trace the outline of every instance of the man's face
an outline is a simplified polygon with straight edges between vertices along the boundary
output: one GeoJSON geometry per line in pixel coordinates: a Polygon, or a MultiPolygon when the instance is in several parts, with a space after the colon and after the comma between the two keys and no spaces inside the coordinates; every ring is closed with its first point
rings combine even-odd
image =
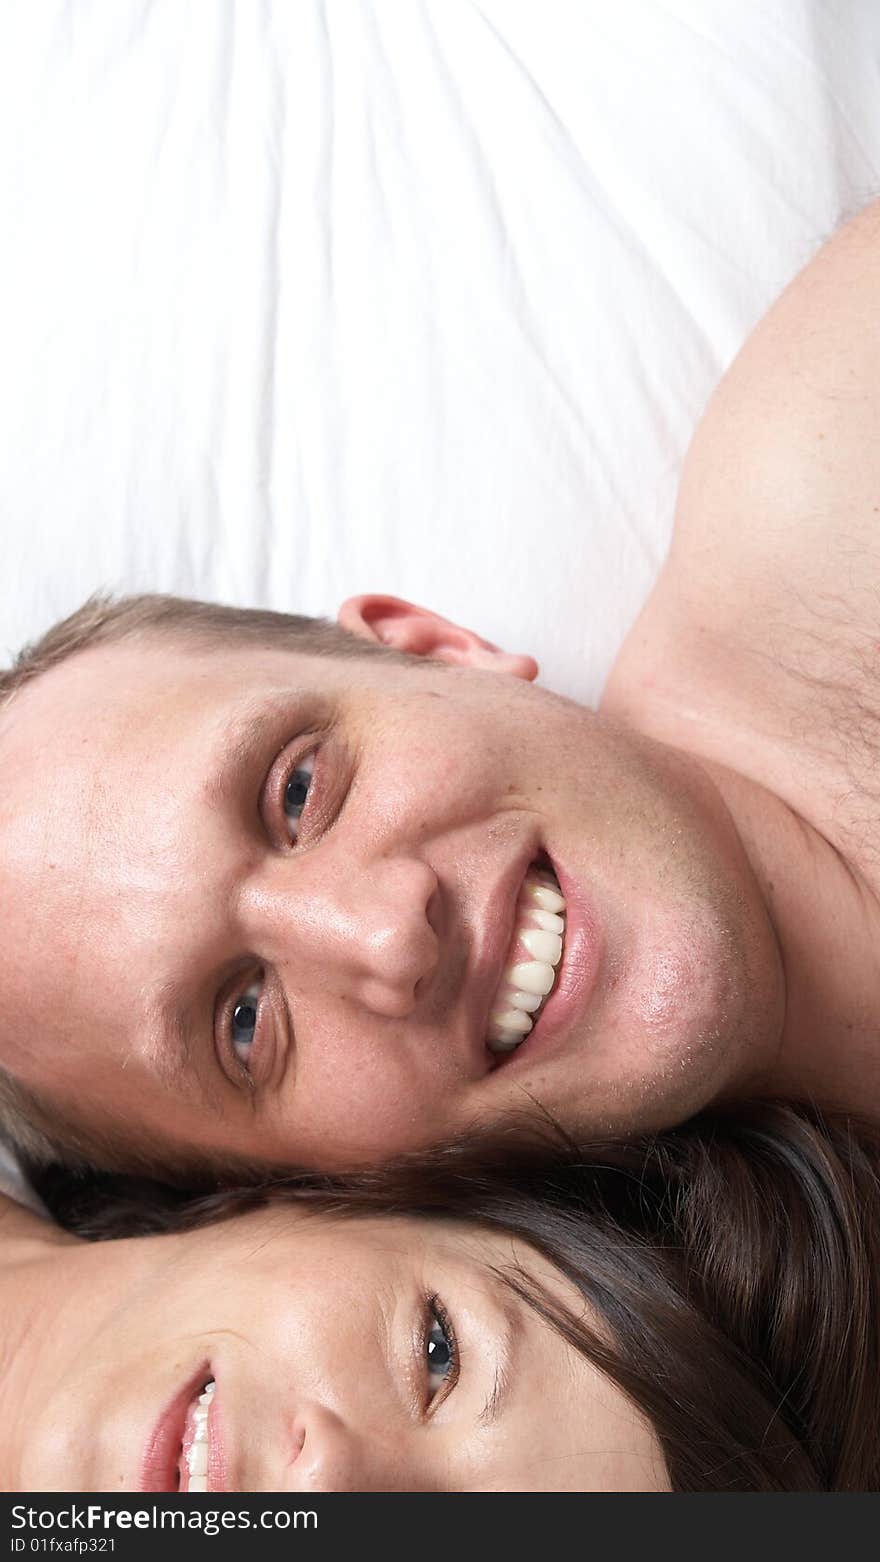
{"type": "Polygon", "coordinates": [[[153,637],[148,643],[98,647],[73,657],[20,691],[0,723],[0,882],[5,910],[0,976],[0,1063],[78,1120],[136,1144],[161,1165],[163,1152],[332,1169],[435,1143],[515,1113],[526,1121],[548,1112],[577,1133],[669,1125],[748,1078],[780,1030],[781,972],[765,909],[729,819],[699,767],[519,678],[476,667],[308,656],[279,647],[203,650],[153,637]],[[518,945],[520,887],[533,863],[551,865],[566,899],[562,961],[530,1036],[511,1052],[486,1046],[518,945]]]}

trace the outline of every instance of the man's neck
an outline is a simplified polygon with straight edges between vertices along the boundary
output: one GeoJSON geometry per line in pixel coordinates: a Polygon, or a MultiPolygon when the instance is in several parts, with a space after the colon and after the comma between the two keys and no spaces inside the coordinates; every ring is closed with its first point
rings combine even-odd
{"type": "Polygon", "coordinates": [[[659,698],[656,682],[643,699],[613,678],[603,705],[608,715],[684,753],[710,777],[728,809],[755,874],[778,943],[785,979],[785,1014],[776,1054],[759,1060],[745,1086],[750,1094],[778,1094],[880,1119],[880,895],[865,866],[846,855],[843,835],[834,841],[835,789],[820,758],[777,742],[749,723],[747,709],[694,687],[659,698]]]}
{"type": "Polygon", "coordinates": [[[875,892],[862,875],[821,832],[771,792],[731,770],[704,762],[731,814],[758,881],[779,946],[785,978],[785,1014],[778,1052],[759,1073],[754,1088],[764,1094],[778,1094],[880,1119],[880,906],[875,892]]]}

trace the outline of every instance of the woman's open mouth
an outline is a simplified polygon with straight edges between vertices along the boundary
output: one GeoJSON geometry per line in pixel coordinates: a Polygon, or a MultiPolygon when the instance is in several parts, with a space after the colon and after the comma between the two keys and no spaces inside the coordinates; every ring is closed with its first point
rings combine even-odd
{"type": "Polygon", "coordinates": [[[188,1409],[182,1435],[178,1465],[178,1490],[182,1492],[206,1492],[209,1467],[210,1445],[210,1413],[216,1385],[213,1379],[209,1379],[200,1393],[194,1397],[188,1409]]]}
{"type": "Polygon", "coordinates": [[[548,859],[542,856],[527,871],[519,895],[513,933],[506,961],[490,1012],[487,1036],[487,1049],[499,1058],[516,1050],[533,1029],[554,986],[563,954],[566,903],[548,859]]]}
{"type": "Polygon", "coordinates": [[[211,1444],[209,1416],[215,1386],[212,1370],[205,1362],[164,1408],[147,1444],[142,1464],[139,1489],[146,1491],[173,1492],[190,1490],[205,1491],[211,1444]]]}

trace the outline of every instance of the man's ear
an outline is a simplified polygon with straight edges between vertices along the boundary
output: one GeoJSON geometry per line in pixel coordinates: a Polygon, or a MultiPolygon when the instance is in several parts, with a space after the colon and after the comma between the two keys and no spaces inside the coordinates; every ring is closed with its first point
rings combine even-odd
{"type": "Polygon", "coordinates": [[[367,594],[346,599],[339,611],[338,620],[343,628],[358,636],[410,654],[440,660],[454,666],[463,666],[496,672],[530,681],[538,676],[538,664],[532,657],[504,652],[472,631],[460,627],[429,610],[392,596],[367,594]]]}

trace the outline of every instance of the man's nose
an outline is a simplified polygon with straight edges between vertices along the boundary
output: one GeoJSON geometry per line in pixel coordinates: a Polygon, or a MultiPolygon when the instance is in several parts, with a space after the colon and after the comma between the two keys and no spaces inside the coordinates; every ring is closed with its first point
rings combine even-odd
{"type": "Polygon", "coordinates": [[[439,961],[439,944],[431,919],[437,915],[439,881],[431,868],[420,860],[399,858],[380,860],[356,868],[343,861],[319,863],[320,852],[307,859],[270,859],[246,885],[241,906],[242,932],[256,955],[288,975],[293,991],[311,976],[319,980],[324,993],[346,998],[392,1020],[408,1018],[430,985],[439,961]]]}
{"type": "Polygon", "coordinates": [[[310,1404],[303,1407],[294,1426],[286,1455],[287,1461],[281,1489],[292,1492],[344,1492],[397,1491],[411,1489],[401,1451],[395,1452],[380,1443],[375,1436],[359,1436],[335,1410],[320,1404],[310,1404]]]}

